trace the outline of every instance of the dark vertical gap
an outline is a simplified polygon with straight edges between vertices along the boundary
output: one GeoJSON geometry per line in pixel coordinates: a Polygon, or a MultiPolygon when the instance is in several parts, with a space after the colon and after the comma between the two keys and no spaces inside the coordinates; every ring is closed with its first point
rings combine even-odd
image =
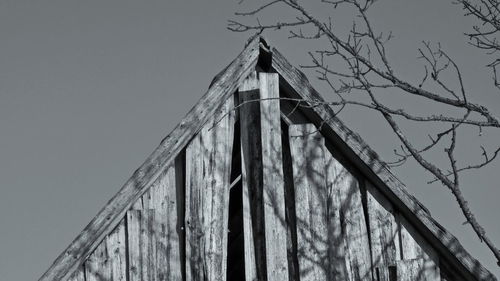
{"type": "Polygon", "coordinates": [[[242,196],[242,186],[240,182],[230,190],[229,213],[230,211],[228,226],[229,231],[228,236],[228,243],[227,247],[228,251],[227,256],[227,280],[245,280],[244,250],[243,229],[243,219],[242,196]]]}
{"type": "Polygon", "coordinates": [[[403,248],[401,231],[402,229],[401,225],[401,221],[400,216],[402,215],[398,212],[395,212],[394,215],[397,225],[397,231],[399,244],[400,252],[400,259],[403,260],[404,258],[404,252],[403,248]]]}
{"type": "Polygon", "coordinates": [[[289,274],[289,281],[299,281],[299,272],[297,250],[297,237],[296,220],[295,199],[291,153],[289,139],[288,125],[282,120],[281,124],[282,138],[282,151],[284,183],[285,209],[285,215],[287,227],[287,255],[289,274]]]}
{"type": "MultiPolygon", "coordinates": [[[[267,276],[266,259],[266,251],[264,222],[263,187],[262,154],[261,132],[260,105],[258,102],[249,102],[241,105],[240,109],[240,119],[242,150],[242,161],[245,161],[245,173],[248,186],[250,187],[249,192],[250,209],[255,253],[256,273],[258,280],[266,280],[267,276]],[[244,117],[241,112],[246,112],[244,117]]],[[[240,101],[246,101],[257,100],[260,98],[259,89],[240,92],[240,101]]]]}
{"type": "MultiPolygon", "coordinates": [[[[84,280],[87,280],[87,276],[86,271],[85,260],[81,267],[81,269],[83,272],[84,280]]],[[[127,277],[128,279],[126,280],[131,280],[128,278],[128,274],[127,272],[127,277]]],[[[128,270],[126,271],[128,272],[128,270]]]]}
{"type": "Polygon", "coordinates": [[[372,241],[371,236],[371,232],[369,220],[369,216],[367,200],[367,195],[366,180],[362,177],[358,176],[359,187],[361,196],[361,199],[363,211],[367,233],[369,250],[370,254],[370,270],[372,279],[372,281],[374,277],[373,264],[373,252],[371,242],[372,241]]]}
{"type": "Polygon", "coordinates": [[[186,252],[185,229],[185,181],[186,175],[185,169],[186,159],[185,150],[182,150],[177,156],[175,160],[175,171],[177,211],[177,232],[179,239],[179,245],[180,261],[182,281],[186,281],[186,252]]]}
{"type": "Polygon", "coordinates": [[[377,281],[381,281],[380,278],[380,272],[379,268],[375,268],[375,272],[376,278],[375,280],[377,281]]]}
{"type": "Polygon", "coordinates": [[[396,281],[398,280],[397,271],[397,267],[395,266],[388,266],[389,277],[389,281],[396,281]]]}
{"type": "MultiPolygon", "coordinates": [[[[231,188],[229,195],[229,206],[228,210],[229,214],[228,225],[227,255],[226,280],[245,280],[244,244],[243,233],[243,213],[242,190],[242,186],[241,181],[231,188]]],[[[231,183],[241,174],[241,151],[240,132],[239,121],[235,122],[231,170],[231,183]]]]}
{"type": "MultiPolygon", "coordinates": [[[[234,133],[236,136],[236,132],[238,132],[238,135],[240,134],[239,130],[240,111],[237,106],[239,105],[239,97],[240,95],[238,90],[236,90],[233,95],[233,106],[234,108],[232,113],[235,114],[235,126],[234,129],[235,129],[234,133]],[[236,125],[236,122],[237,123],[239,124],[236,125]],[[238,131],[236,131],[237,130],[238,128],[238,131]]],[[[238,137],[238,139],[240,142],[241,144],[240,138],[238,137]]],[[[234,152],[233,155],[234,157],[234,152]]],[[[240,157],[241,159],[241,154],[240,157]]],[[[233,148],[234,150],[234,147],[233,148]]]]}
{"type": "Polygon", "coordinates": [[[125,260],[126,276],[126,280],[130,280],[130,271],[129,248],[129,242],[128,223],[128,210],[125,214],[124,219],[123,217],[124,221],[125,243],[125,260]]]}
{"type": "Polygon", "coordinates": [[[234,127],[234,136],[233,147],[231,165],[231,170],[230,183],[233,183],[241,174],[241,151],[240,130],[240,126],[239,121],[236,121],[234,127]]]}

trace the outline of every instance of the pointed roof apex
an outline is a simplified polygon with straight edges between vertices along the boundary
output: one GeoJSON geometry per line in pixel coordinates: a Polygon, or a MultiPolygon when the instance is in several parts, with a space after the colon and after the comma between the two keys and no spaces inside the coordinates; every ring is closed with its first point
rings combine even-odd
{"type": "MultiPolygon", "coordinates": [[[[256,70],[279,73],[281,86],[293,96],[308,101],[324,101],[320,94],[313,88],[304,74],[289,63],[275,48],[271,48],[259,32],[248,39],[243,50],[226,68],[216,75],[206,93],[185,117],[161,143],[136,171],[120,190],[60,255],[38,281],[63,280],[69,277],[85,260],[120,221],[132,205],[149,187],[166,167],[172,164],[176,156],[201,129],[222,103],[234,93],[246,77],[256,70]]],[[[432,218],[426,208],[413,196],[409,193],[403,183],[398,180],[375,152],[359,136],[344,125],[337,117],[333,109],[326,105],[313,107],[304,115],[314,123],[321,124],[320,131],[346,157],[391,201],[412,224],[418,227],[420,232],[443,258],[444,266],[451,268],[466,280],[493,281],[498,280],[464,249],[455,237],[432,218]]]]}

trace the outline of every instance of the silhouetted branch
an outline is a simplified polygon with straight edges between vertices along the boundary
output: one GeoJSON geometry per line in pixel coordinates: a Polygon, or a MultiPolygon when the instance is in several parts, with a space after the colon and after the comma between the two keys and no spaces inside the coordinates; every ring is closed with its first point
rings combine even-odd
{"type": "MultiPolygon", "coordinates": [[[[349,12],[355,11],[354,20],[349,31],[345,34],[334,29],[334,21],[331,17],[323,21],[297,1],[291,0],[273,0],[247,12],[235,13],[240,16],[257,16],[272,6],[281,5],[296,13],[295,20],[261,25],[259,20],[253,25],[234,20],[229,21],[228,26],[230,30],[240,32],[254,30],[286,30],[292,39],[313,40],[322,40],[324,48],[309,53],[312,63],[301,67],[316,72],[318,80],[326,82],[337,99],[326,103],[320,103],[313,101],[296,101],[294,111],[301,107],[338,106],[341,112],[346,106],[356,106],[374,111],[381,114],[401,144],[401,149],[394,151],[397,157],[395,161],[387,164],[394,166],[400,165],[412,158],[429,173],[452,193],[467,220],[481,241],[485,242],[500,266],[500,252],[488,237],[469,207],[461,191],[459,177],[461,172],[481,168],[492,162],[500,152],[500,146],[488,154],[482,146],[482,161],[460,167],[457,163],[457,149],[460,129],[474,127],[497,131],[500,127],[500,119],[489,111],[486,106],[472,102],[469,97],[476,95],[466,87],[464,78],[458,64],[439,44],[435,45],[424,41],[418,50],[419,58],[423,63],[423,76],[416,85],[399,74],[392,64],[386,46],[393,37],[392,32],[378,32],[370,20],[369,10],[376,1],[370,0],[321,0],[319,4],[336,9],[347,7],[349,12]],[[415,109],[408,103],[399,108],[381,101],[389,90],[410,98],[418,98],[435,105],[440,105],[441,110],[433,114],[423,114],[413,113],[415,109]],[[440,124],[447,127],[436,133],[429,134],[430,142],[424,145],[419,145],[404,134],[401,126],[416,122],[425,124],[429,122],[440,124]],[[426,153],[434,151],[445,146],[444,157],[447,161],[447,168],[441,169],[427,158],[426,153]],[[335,68],[329,66],[333,61],[335,68]]],[[[474,32],[468,34],[471,44],[491,54],[496,54],[500,47],[496,37],[500,28],[500,8],[498,0],[457,0],[468,16],[476,17],[483,25],[473,27],[474,32]]],[[[495,59],[487,66],[493,69],[493,77],[496,87],[500,89],[496,68],[500,63],[500,59],[495,59]]]]}

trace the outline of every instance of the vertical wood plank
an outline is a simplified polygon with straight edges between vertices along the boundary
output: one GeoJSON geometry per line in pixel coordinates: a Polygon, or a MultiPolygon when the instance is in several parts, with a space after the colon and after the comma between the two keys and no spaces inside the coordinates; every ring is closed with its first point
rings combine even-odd
{"type": "Polygon", "coordinates": [[[441,280],[440,273],[438,256],[433,249],[431,245],[429,245],[417,231],[403,216],[399,215],[398,217],[400,225],[401,247],[402,256],[404,260],[420,259],[423,261],[419,270],[426,278],[422,280],[441,280]]]}
{"type": "Polygon", "coordinates": [[[72,275],[68,280],[69,281],[85,281],[85,277],[84,266],[80,266],[72,275]]]}
{"type": "Polygon", "coordinates": [[[110,272],[111,280],[116,281],[126,281],[126,248],[125,225],[125,220],[123,219],[108,236],[106,240],[107,246],[107,255],[109,259],[110,272]]]}
{"type": "Polygon", "coordinates": [[[142,210],[143,208],[143,199],[144,195],[142,196],[135,201],[131,208],[131,209],[136,210],[142,210]]]}
{"type": "Polygon", "coordinates": [[[287,121],[283,115],[283,111],[281,108],[282,122],[282,143],[283,165],[285,192],[285,212],[287,228],[287,242],[286,240],[289,277],[289,281],[299,281],[300,279],[297,244],[297,223],[295,205],[295,198],[293,170],[293,166],[290,146],[289,127],[291,123],[287,123],[287,121]]]}
{"type": "Polygon", "coordinates": [[[344,215],[342,223],[344,231],[344,235],[346,251],[349,280],[360,280],[364,281],[372,280],[372,265],[370,253],[370,247],[368,233],[358,180],[344,168],[340,170],[336,180],[340,192],[341,206],[340,213],[344,215]]]}
{"type": "Polygon", "coordinates": [[[142,276],[143,280],[156,280],[156,252],[156,239],[157,224],[155,210],[141,210],[140,233],[141,262],[142,276]]]}
{"type": "Polygon", "coordinates": [[[160,280],[177,280],[175,279],[166,279],[176,275],[170,275],[166,271],[168,270],[165,258],[167,254],[164,247],[166,242],[165,227],[162,223],[163,214],[155,210],[150,209],[146,210],[129,210],[127,214],[128,243],[129,271],[130,281],[149,280],[153,281],[160,280]]]}
{"type": "Polygon", "coordinates": [[[366,181],[368,214],[369,218],[370,238],[372,249],[372,257],[374,268],[374,277],[380,281],[390,281],[389,276],[389,266],[394,266],[397,260],[401,260],[400,244],[398,226],[392,205],[385,198],[369,181],[366,181]]]}
{"type": "Polygon", "coordinates": [[[400,227],[401,243],[402,259],[407,260],[419,258],[423,258],[423,252],[420,246],[410,232],[413,232],[413,229],[403,216],[399,216],[400,227]]]}
{"type": "Polygon", "coordinates": [[[327,205],[328,197],[327,185],[325,175],[324,140],[313,124],[305,124],[303,125],[290,125],[289,130],[290,146],[293,170],[293,179],[295,191],[295,202],[297,237],[297,247],[300,281],[331,280],[328,275],[329,271],[330,258],[328,254],[328,247],[329,239],[328,234],[327,217],[328,209],[327,205]]]}
{"type": "Polygon", "coordinates": [[[86,281],[98,281],[111,280],[110,268],[109,266],[106,245],[106,243],[101,242],[95,250],[88,258],[85,263],[85,271],[86,281]]]}
{"type": "Polygon", "coordinates": [[[205,233],[203,207],[205,188],[204,184],[205,176],[203,157],[209,152],[203,151],[203,145],[200,133],[191,141],[186,150],[186,200],[185,204],[186,208],[185,222],[186,232],[186,281],[199,281],[204,280],[205,274],[203,264],[205,243],[204,238],[205,233]]]}
{"type": "Polygon", "coordinates": [[[245,280],[265,280],[265,253],[264,251],[265,243],[262,226],[258,222],[262,215],[263,211],[262,206],[262,192],[256,188],[262,186],[262,179],[260,171],[262,167],[260,159],[261,148],[258,139],[260,139],[260,112],[258,99],[260,98],[259,91],[259,84],[256,72],[252,72],[243,82],[240,87],[238,93],[240,108],[239,107],[240,121],[241,155],[242,190],[244,251],[245,263],[245,280]]]}
{"type": "Polygon", "coordinates": [[[226,280],[227,234],[230,178],[234,123],[234,113],[227,114],[233,108],[233,98],[226,101],[212,121],[208,122],[201,131],[191,142],[186,149],[186,277],[186,281],[226,280]],[[226,114],[223,118],[217,117],[226,114]]]}
{"type": "Polygon", "coordinates": [[[328,223],[330,269],[330,275],[333,280],[348,280],[349,274],[347,266],[349,262],[348,256],[346,254],[346,244],[344,234],[345,233],[343,216],[341,216],[341,200],[342,182],[345,171],[344,167],[335,159],[333,157],[329,151],[325,148],[324,150],[325,162],[325,171],[328,190],[328,210],[327,217],[329,218],[328,223]]]}
{"type": "Polygon", "coordinates": [[[424,264],[424,260],[421,258],[416,258],[414,259],[397,261],[396,265],[397,279],[399,281],[429,281],[433,279],[427,279],[425,274],[423,270],[424,264]]]}
{"type": "Polygon", "coordinates": [[[286,248],[282,245],[286,240],[286,231],[284,190],[283,171],[282,167],[281,126],[279,99],[279,77],[277,73],[259,73],[259,85],[261,100],[260,104],[262,152],[263,184],[264,217],[266,244],[267,281],[280,281],[288,279],[288,265],[286,248]]]}
{"type": "Polygon", "coordinates": [[[177,231],[177,203],[175,166],[169,166],[160,176],[156,182],[154,182],[150,189],[142,198],[142,203],[143,209],[155,210],[155,223],[156,227],[154,232],[156,244],[156,253],[157,271],[156,276],[161,280],[182,280],[179,240],[179,235],[177,231]]]}
{"type": "Polygon", "coordinates": [[[128,210],[127,213],[127,232],[128,234],[127,238],[128,248],[128,265],[129,281],[142,281],[142,272],[141,239],[141,210],[128,210]]]}

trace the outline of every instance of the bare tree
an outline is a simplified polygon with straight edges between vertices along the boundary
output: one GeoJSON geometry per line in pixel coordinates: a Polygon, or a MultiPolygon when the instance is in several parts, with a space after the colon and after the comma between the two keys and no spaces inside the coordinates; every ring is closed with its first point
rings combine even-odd
{"type": "MultiPolygon", "coordinates": [[[[412,158],[433,176],[432,182],[438,181],[452,193],[468,223],[493,254],[500,267],[500,251],[488,236],[469,206],[461,190],[461,176],[464,171],[479,169],[492,162],[500,152],[500,146],[488,149],[480,146],[482,153],[480,161],[473,163],[468,160],[458,162],[456,150],[459,138],[474,128],[478,128],[480,134],[485,130],[499,131],[500,119],[492,114],[486,106],[471,101],[468,97],[474,94],[466,89],[461,71],[457,64],[440,45],[423,42],[422,47],[418,49],[419,59],[423,62],[422,77],[417,83],[403,77],[393,68],[386,46],[393,37],[390,32],[378,32],[370,20],[369,11],[376,1],[372,0],[320,0],[321,4],[334,9],[345,9],[353,14],[354,21],[347,32],[340,32],[332,18],[322,19],[296,0],[274,0],[246,12],[238,12],[239,20],[230,20],[228,26],[230,30],[237,32],[273,30],[286,30],[292,39],[323,40],[322,49],[309,53],[312,64],[302,67],[315,71],[319,79],[326,82],[336,99],[327,105],[338,106],[338,113],[347,106],[356,106],[378,112],[390,127],[401,144],[399,148],[395,149],[396,160],[387,165],[400,165],[412,158]],[[413,98],[419,98],[440,106],[443,110],[434,114],[423,114],[415,113],[408,103],[397,107],[384,101],[383,94],[389,91],[413,98]],[[263,24],[257,17],[278,4],[290,10],[295,14],[294,20],[274,22],[263,24]],[[432,132],[427,143],[419,143],[409,137],[405,131],[411,123],[423,124],[432,132]],[[444,168],[431,159],[430,154],[442,151],[447,164],[444,168]],[[257,19],[255,24],[244,23],[244,18],[250,16],[257,19]],[[437,125],[440,129],[437,133],[433,130],[437,125]],[[328,64],[335,64],[335,68],[331,68],[328,64]]],[[[495,56],[500,48],[500,43],[496,40],[500,29],[500,9],[498,0],[457,0],[456,4],[464,9],[465,15],[477,18],[480,24],[471,28],[471,32],[466,34],[470,40],[470,44],[495,56]]],[[[488,67],[492,68],[494,85],[500,90],[497,74],[497,67],[500,63],[500,58],[494,57],[488,67]]]]}
{"type": "Polygon", "coordinates": [[[500,43],[497,38],[500,34],[500,2],[497,0],[478,0],[474,1],[468,0],[458,0],[456,4],[461,5],[464,11],[466,16],[471,16],[479,21],[479,25],[472,26],[473,31],[466,33],[470,40],[470,44],[478,48],[486,51],[490,55],[494,57],[491,62],[491,63],[486,66],[491,67],[493,72],[494,84],[499,90],[500,88],[499,81],[497,75],[497,68],[500,62],[500,58],[497,57],[500,50],[500,43]]]}

